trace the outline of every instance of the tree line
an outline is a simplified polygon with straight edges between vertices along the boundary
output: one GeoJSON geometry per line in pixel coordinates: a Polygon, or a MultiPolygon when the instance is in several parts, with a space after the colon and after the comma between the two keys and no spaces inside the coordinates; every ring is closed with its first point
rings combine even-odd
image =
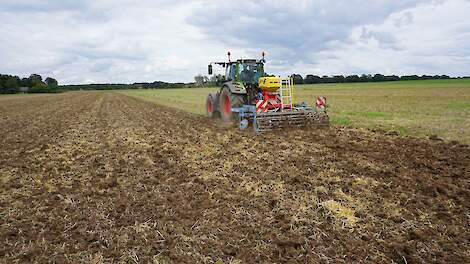
{"type": "Polygon", "coordinates": [[[309,84],[332,83],[349,83],[372,82],[378,82],[399,81],[420,80],[455,79],[447,75],[424,75],[420,76],[416,75],[407,75],[403,76],[378,74],[372,75],[368,74],[358,75],[352,75],[346,76],[340,75],[328,76],[306,75],[304,79],[300,74],[293,74],[292,77],[295,84],[309,84]]]}
{"type": "MultiPolygon", "coordinates": [[[[21,78],[17,76],[0,74],[0,94],[25,92],[36,93],[58,92],[66,90],[108,90],[131,89],[161,89],[184,88],[189,88],[205,86],[220,86],[225,80],[224,76],[219,74],[210,77],[199,75],[194,77],[195,83],[172,83],[159,81],[149,82],[144,82],[129,84],[115,84],[111,83],[99,84],[63,85],[59,86],[58,82],[54,78],[48,77],[43,81],[42,76],[38,74],[32,74],[27,78],[21,78]]],[[[424,75],[420,76],[416,75],[407,75],[403,76],[378,74],[372,75],[368,74],[343,76],[344,75],[324,76],[319,76],[310,74],[303,77],[299,74],[293,74],[292,77],[295,84],[310,84],[333,83],[350,83],[373,82],[416,80],[456,79],[446,75],[424,75]]],[[[470,78],[470,77],[458,77],[461,78],[470,78]]]]}
{"type": "Polygon", "coordinates": [[[70,85],[65,85],[61,86],[62,89],[67,90],[110,90],[133,89],[166,89],[179,88],[188,87],[188,85],[184,83],[171,83],[159,81],[155,81],[150,83],[148,82],[144,82],[129,84],[113,84],[109,83],[101,84],[92,84],[70,85]]]}
{"type": "Polygon", "coordinates": [[[222,85],[223,82],[225,82],[225,76],[224,76],[220,74],[215,74],[210,77],[210,78],[206,76],[200,75],[195,76],[194,79],[195,83],[193,84],[197,87],[206,86],[218,86],[222,85]]]}
{"type": "Polygon", "coordinates": [[[32,74],[26,78],[22,78],[12,75],[0,74],[0,94],[10,94],[23,92],[34,93],[44,93],[59,92],[69,90],[108,90],[131,89],[165,89],[189,87],[195,87],[195,84],[175,83],[171,83],[159,81],[149,82],[144,82],[129,84],[116,84],[112,83],[96,84],[66,85],[59,85],[56,79],[49,77],[47,77],[44,81],[41,75],[37,74],[32,74]]]}
{"type": "Polygon", "coordinates": [[[59,86],[57,80],[48,76],[44,81],[41,75],[37,74],[32,74],[27,78],[21,78],[17,76],[0,74],[0,93],[4,94],[24,92],[39,93],[55,92],[59,91],[59,86]]]}
{"type": "MultiPolygon", "coordinates": [[[[416,75],[406,75],[402,76],[377,74],[373,75],[369,74],[357,75],[350,75],[346,76],[342,75],[326,76],[322,76],[314,75],[310,74],[303,77],[299,74],[292,74],[291,77],[293,78],[294,84],[311,84],[334,83],[351,83],[374,82],[404,81],[415,80],[438,80],[466,78],[470,78],[470,77],[462,77],[454,78],[447,75],[424,75],[420,76],[416,75]]],[[[218,74],[210,77],[200,75],[194,76],[195,83],[193,84],[197,87],[206,86],[220,86],[225,80],[223,75],[218,74]]],[[[275,76],[273,75],[265,74],[268,76],[275,76]]]]}

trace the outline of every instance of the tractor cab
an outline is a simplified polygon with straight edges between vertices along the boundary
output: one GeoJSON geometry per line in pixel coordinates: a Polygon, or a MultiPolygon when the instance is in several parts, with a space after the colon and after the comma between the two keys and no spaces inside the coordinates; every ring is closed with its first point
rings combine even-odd
{"type": "Polygon", "coordinates": [[[265,60],[264,55],[265,57],[264,51],[262,54],[263,58],[259,60],[253,59],[239,59],[235,61],[231,61],[230,55],[231,56],[230,52],[228,52],[228,62],[213,62],[208,65],[208,74],[212,76],[213,72],[212,64],[220,65],[225,69],[225,81],[228,82],[237,83],[240,85],[257,85],[260,78],[265,76],[264,67],[265,60]]]}
{"type": "Polygon", "coordinates": [[[241,83],[246,84],[257,84],[259,79],[264,76],[264,62],[255,60],[238,60],[235,62],[231,62],[227,65],[225,77],[226,81],[232,81],[241,83]]]}

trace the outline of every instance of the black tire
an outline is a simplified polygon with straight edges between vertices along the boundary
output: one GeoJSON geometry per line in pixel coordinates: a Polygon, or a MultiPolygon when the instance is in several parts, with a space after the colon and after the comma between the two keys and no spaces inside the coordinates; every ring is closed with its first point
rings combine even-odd
{"type": "Polygon", "coordinates": [[[209,94],[207,97],[206,102],[206,113],[208,118],[214,118],[216,117],[215,104],[215,98],[211,95],[213,94],[209,94]]]}
{"type": "Polygon", "coordinates": [[[220,105],[219,110],[220,108],[220,114],[223,121],[228,122],[234,121],[236,118],[236,113],[231,112],[231,108],[241,107],[244,103],[244,99],[243,95],[239,95],[231,93],[228,87],[223,87],[221,92],[220,95],[220,99],[219,101],[220,105]]]}

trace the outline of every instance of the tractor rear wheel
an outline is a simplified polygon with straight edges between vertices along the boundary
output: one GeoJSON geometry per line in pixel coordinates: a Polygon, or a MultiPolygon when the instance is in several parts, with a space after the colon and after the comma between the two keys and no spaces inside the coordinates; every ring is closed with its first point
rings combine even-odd
{"type": "Polygon", "coordinates": [[[244,103],[243,95],[240,95],[231,93],[228,87],[224,87],[221,92],[220,95],[220,106],[220,110],[221,116],[223,121],[228,122],[235,120],[236,116],[236,114],[232,112],[231,108],[234,108],[241,107],[244,103]]]}

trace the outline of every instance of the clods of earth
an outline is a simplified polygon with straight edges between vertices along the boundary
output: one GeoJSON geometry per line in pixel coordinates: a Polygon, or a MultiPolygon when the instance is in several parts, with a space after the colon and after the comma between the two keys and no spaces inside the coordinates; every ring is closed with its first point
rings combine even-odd
{"type": "Polygon", "coordinates": [[[358,129],[335,127],[324,129],[293,130],[255,136],[252,132],[221,126],[212,120],[137,100],[117,93],[99,92],[83,92],[54,95],[1,97],[0,103],[0,263],[409,263],[470,263],[470,147],[459,143],[402,137],[358,129]]]}

